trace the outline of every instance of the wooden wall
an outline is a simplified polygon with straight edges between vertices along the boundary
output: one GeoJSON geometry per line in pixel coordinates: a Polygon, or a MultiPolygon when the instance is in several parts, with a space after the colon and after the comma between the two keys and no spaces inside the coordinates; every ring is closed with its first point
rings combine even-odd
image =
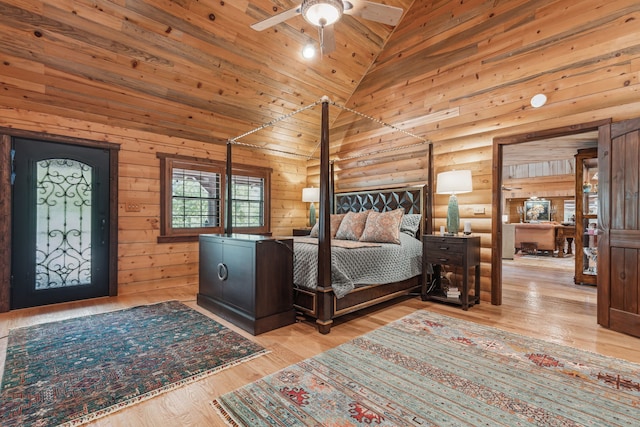
{"type": "MultiPolygon", "coordinates": [[[[612,118],[614,122],[640,116],[640,3],[629,0],[509,0],[497,2],[490,0],[452,1],[448,0],[415,0],[367,74],[361,79],[346,106],[434,142],[434,173],[455,169],[469,169],[473,172],[474,192],[460,195],[461,221],[471,220],[473,232],[482,238],[482,299],[489,300],[492,250],[500,243],[492,241],[492,216],[497,214],[492,202],[493,138],[612,118]],[[535,93],[545,93],[549,99],[544,107],[535,109],[528,102],[535,93]]],[[[221,146],[155,134],[150,124],[148,132],[129,130],[121,119],[118,127],[77,119],[64,118],[65,110],[59,108],[46,114],[34,112],[28,107],[35,102],[24,98],[24,107],[16,107],[14,96],[9,108],[3,107],[0,125],[122,144],[120,187],[120,270],[121,292],[133,292],[151,287],[179,286],[197,280],[195,244],[156,244],[159,205],[156,151],[177,152],[188,155],[222,157],[221,146]],[[140,213],[124,213],[124,202],[135,199],[144,206],[140,213]]],[[[393,187],[427,182],[425,147],[414,146],[415,140],[398,132],[380,132],[378,124],[337,114],[332,120],[332,157],[344,159],[370,151],[378,154],[338,162],[337,186],[339,190],[378,187],[393,187]],[[386,150],[408,147],[399,151],[386,150]]],[[[244,152],[236,160],[274,168],[272,231],[288,235],[291,227],[305,226],[308,206],[300,201],[302,186],[317,183],[317,162],[244,152]]],[[[435,196],[435,228],[445,223],[448,196],[435,196]]],[[[330,57],[322,60],[340,70],[330,57]]],[[[259,92],[259,88],[248,89],[247,93],[259,92]]]]}
{"type": "MultiPolygon", "coordinates": [[[[640,116],[639,78],[640,72],[640,4],[629,0],[603,3],[597,0],[557,1],[540,0],[474,1],[416,0],[366,76],[362,80],[347,105],[382,122],[392,123],[434,142],[434,173],[455,169],[471,169],[474,181],[474,192],[458,196],[462,221],[471,220],[474,234],[480,235],[482,244],[482,300],[489,300],[491,289],[491,254],[499,243],[492,240],[492,216],[498,212],[492,204],[492,169],[495,165],[492,152],[494,138],[611,118],[614,122],[640,116]],[[548,98],[546,106],[534,109],[529,100],[537,93],[545,93],[548,98]]],[[[338,187],[344,179],[346,188],[363,185],[399,185],[426,178],[420,172],[421,164],[396,152],[397,163],[391,156],[387,161],[359,161],[357,172],[346,168],[338,173],[338,187]]],[[[339,141],[334,141],[336,157],[345,157],[371,146],[382,147],[410,143],[393,133],[384,136],[374,133],[365,125],[364,132],[347,134],[339,141]]],[[[448,196],[436,195],[435,200],[435,227],[445,224],[448,196]]],[[[314,165],[310,165],[310,178],[315,174],[314,165]]]]}
{"type": "Polygon", "coordinates": [[[551,201],[551,205],[556,208],[555,221],[562,222],[564,217],[564,200],[575,200],[575,173],[571,174],[540,176],[533,178],[503,179],[503,183],[508,189],[502,191],[503,209],[503,213],[509,216],[509,222],[519,222],[520,219],[516,209],[518,206],[522,207],[525,200],[531,197],[545,198],[551,201]]]}
{"type": "MultiPolygon", "coordinates": [[[[37,132],[44,130],[52,134],[116,143],[121,145],[119,157],[118,232],[118,282],[120,295],[148,290],[198,284],[198,242],[172,243],[158,243],[160,216],[160,170],[156,152],[174,153],[183,155],[222,160],[226,158],[226,146],[175,138],[48,115],[38,114],[23,110],[5,109],[0,117],[0,127],[8,127],[37,132]],[[125,205],[131,202],[140,204],[140,212],[126,212],[125,205]]],[[[272,232],[277,235],[291,235],[291,228],[307,222],[306,213],[309,209],[301,200],[301,192],[306,183],[306,166],[300,160],[273,156],[233,147],[233,162],[273,168],[272,181],[272,232]]]]}
{"type": "MultiPolygon", "coordinates": [[[[508,198],[506,201],[505,208],[503,211],[508,217],[508,223],[516,223],[521,222],[521,219],[524,220],[517,210],[518,207],[524,207],[524,202],[529,199],[523,198],[508,198]]],[[[550,201],[550,205],[556,212],[551,214],[551,220],[559,223],[563,222],[564,214],[564,204],[565,200],[569,200],[574,204],[574,195],[563,197],[555,197],[543,198],[546,200],[550,201]]]]}

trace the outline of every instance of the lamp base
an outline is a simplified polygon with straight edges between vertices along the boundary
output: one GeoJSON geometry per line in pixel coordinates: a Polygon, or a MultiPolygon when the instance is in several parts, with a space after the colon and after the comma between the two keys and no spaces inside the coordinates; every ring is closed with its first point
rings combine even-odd
{"type": "Polygon", "coordinates": [[[316,216],[315,207],[313,202],[311,202],[309,214],[309,223],[312,228],[316,223],[316,216]]]}
{"type": "Polygon", "coordinates": [[[457,198],[455,194],[452,194],[449,199],[447,215],[447,232],[451,235],[457,235],[458,233],[460,223],[459,218],[459,210],[457,198]]]}

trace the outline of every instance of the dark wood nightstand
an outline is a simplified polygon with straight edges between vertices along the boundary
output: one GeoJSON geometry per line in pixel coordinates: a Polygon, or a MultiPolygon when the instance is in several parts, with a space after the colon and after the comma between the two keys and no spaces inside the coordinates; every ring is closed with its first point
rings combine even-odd
{"type": "Polygon", "coordinates": [[[421,296],[423,300],[433,300],[461,305],[463,310],[468,310],[469,305],[480,304],[480,236],[461,236],[422,235],[423,247],[423,271],[427,271],[427,264],[432,264],[434,271],[433,277],[435,281],[433,288],[428,282],[427,275],[423,273],[423,279],[421,296]],[[441,274],[443,264],[453,269],[462,267],[462,283],[459,297],[448,297],[442,285],[441,274]],[[470,267],[474,267],[474,293],[470,302],[469,291],[469,271],[470,267]]]}
{"type": "Polygon", "coordinates": [[[311,231],[311,228],[296,228],[294,229],[293,230],[293,236],[306,236],[310,235],[311,231]]]}

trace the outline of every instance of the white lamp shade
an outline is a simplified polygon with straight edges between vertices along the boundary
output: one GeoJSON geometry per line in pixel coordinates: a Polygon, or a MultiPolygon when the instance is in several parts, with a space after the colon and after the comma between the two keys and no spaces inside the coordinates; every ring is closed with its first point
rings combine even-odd
{"type": "Polygon", "coordinates": [[[303,188],[302,193],[302,201],[305,202],[309,202],[313,203],[319,201],[319,188],[315,187],[312,187],[308,188],[303,188]]]}
{"type": "Polygon", "coordinates": [[[343,2],[340,0],[307,0],[302,2],[301,9],[301,13],[308,22],[318,27],[331,25],[337,21],[342,15],[344,8],[343,2]]]}
{"type": "Polygon", "coordinates": [[[453,170],[455,171],[442,172],[437,175],[437,181],[436,194],[456,194],[467,193],[473,191],[471,170],[453,170]]]}

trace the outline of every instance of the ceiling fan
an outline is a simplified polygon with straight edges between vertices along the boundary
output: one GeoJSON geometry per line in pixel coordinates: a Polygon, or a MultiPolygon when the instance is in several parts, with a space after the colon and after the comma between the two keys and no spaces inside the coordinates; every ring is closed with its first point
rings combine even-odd
{"type": "Polygon", "coordinates": [[[514,187],[502,185],[501,188],[502,191],[509,191],[518,190],[522,190],[522,187],[514,187]]]}
{"type": "Polygon", "coordinates": [[[329,53],[335,50],[335,38],[333,28],[333,24],[339,20],[344,13],[373,21],[393,26],[397,25],[403,13],[403,9],[396,7],[363,0],[303,0],[300,5],[261,21],[252,24],[251,28],[257,31],[262,31],[298,15],[302,15],[305,20],[319,29],[321,53],[329,53]]]}

